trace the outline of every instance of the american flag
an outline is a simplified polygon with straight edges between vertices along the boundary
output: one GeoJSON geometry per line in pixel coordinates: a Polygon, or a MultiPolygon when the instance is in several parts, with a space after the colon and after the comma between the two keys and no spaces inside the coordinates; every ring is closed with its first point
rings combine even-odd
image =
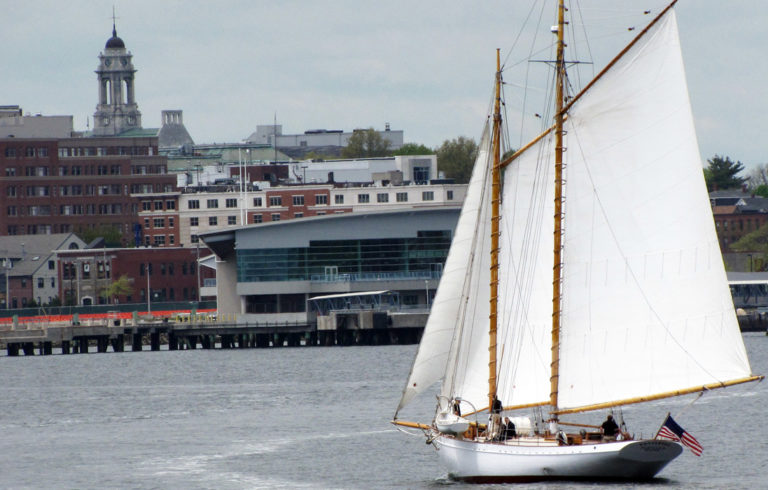
{"type": "Polygon", "coordinates": [[[703,449],[702,445],[690,434],[683,429],[680,425],[676,423],[672,417],[668,413],[666,420],[657,434],[656,438],[662,438],[677,441],[688,447],[697,456],[701,456],[703,449]]]}

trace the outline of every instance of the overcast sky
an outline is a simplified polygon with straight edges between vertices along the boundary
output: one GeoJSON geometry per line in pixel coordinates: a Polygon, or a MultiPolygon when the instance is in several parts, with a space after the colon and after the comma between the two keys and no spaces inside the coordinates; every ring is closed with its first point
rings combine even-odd
{"type": "MultiPolygon", "coordinates": [[[[98,95],[95,70],[112,28],[112,6],[116,6],[117,32],[134,58],[136,95],[144,127],[159,127],[161,109],[182,109],[188,131],[197,143],[240,142],[261,124],[272,124],[275,117],[287,135],[312,129],[384,128],[385,123],[404,132],[406,141],[438,147],[444,140],[464,136],[477,140],[486,113],[495,67],[495,47],[500,49],[510,65],[528,53],[536,21],[516,45],[517,53],[507,57],[534,1],[468,0],[306,1],[98,0],[6,0],[0,38],[0,105],[19,104],[27,113],[74,115],[76,129],[84,129],[95,110],[98,95]]],[[[767,162],[768,62],[765,52],[768,41],[768,0],[679,0],[677,11],[692,105],[703,159],[721,153],[750,166],[767,162]]],[[[584,21],[574,19],[572,28],[587,31],[596,70],[630,39],[629,26],[642,27],[650,18],[642,10],[660,11],[667,0],[580,0],[584,21]]],[[[554,23],[554,8],[549,7],[537,34],[540,44],[550,43],[549,25],[554,23]]],[[[521,111],[523,100],[513,84],[507,87],[508,111],[521,111]]],[[[513,144],[521,131],[510,117],[513,144]]],[[[542,8],[535,8],[532,18],[537,19],[542,8]]],[[[538,110],[525,106],[529,117],[538,110]]]]}

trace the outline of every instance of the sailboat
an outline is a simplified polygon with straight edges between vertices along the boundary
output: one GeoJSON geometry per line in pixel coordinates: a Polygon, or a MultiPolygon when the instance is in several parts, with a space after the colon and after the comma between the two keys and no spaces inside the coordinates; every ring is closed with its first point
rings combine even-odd
{"type": "Polygon", "coordinates": [[[707,195],[686,84],[673,1],[579,93],[567,94],[564,31],[567,26],[565,0],[558,0],[557,23],[551,30],[557,35],[554,123],[512,156],[502,157],[502,69],[498,50],[493,111],[483,131],[471,180],[427,324],[393,421],[398,427],[421,429],[454,479],[485,482],[555,479],[651,479],[684,450],[679,442],[658,438],[638,439],[624,426],[622,406],[687,395],[763,379],[751,371],[730,295],[707,195]],[[429,423],[400,420],[401,409],[441,380],[433,422],[429,423]],[[617,415],[621,428],[614,436],[583,420],[585,416],[602,417],[605,410],[617,415]],[[505,438],[498,419],[509,416],[517,428],[514,436],[505,438]]]}

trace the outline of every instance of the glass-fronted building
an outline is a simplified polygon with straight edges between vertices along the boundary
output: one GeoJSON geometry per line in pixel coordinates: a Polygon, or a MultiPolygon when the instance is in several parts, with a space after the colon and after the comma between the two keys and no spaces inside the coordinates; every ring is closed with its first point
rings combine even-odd
{"type": "Polygon", "coordinates": [[[218,307],[220,314],[235,314],[241,322],[308,321],[307,300],[314,296],[330,294],[386,290],[399,292],[401,304],[407,307],[427,307],[436,289],[449,248],[460,210],[459,206],[442,207],[380,212],[343,214],[262,224],[201,235],[201,239],[216,253],[218,307]]]}

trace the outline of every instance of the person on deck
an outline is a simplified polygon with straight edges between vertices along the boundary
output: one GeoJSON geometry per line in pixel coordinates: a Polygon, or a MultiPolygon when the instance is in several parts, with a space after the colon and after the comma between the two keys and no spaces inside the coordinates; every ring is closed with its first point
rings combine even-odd
{"type": "Polygon", "coordinates": [[[502,403],[495,395],[492,403],[491,410],[489,433],[491,438],[498,438],[501,434],[500,430],[502,429],[501,424],[501,414],[503,407],[502,403]]]}
{"type": "Polygon", "coordinates": [[[505,417],[502,426],[501,439],[504,440],[512,439],[517,437],[515,424],[508,418],[510,417],[505,417]]]}
{"type": "Polygon", "coordinates": [[[609,414],[606,419],[601,426],[602,431],[604,439],[614,439],[619,431],[619,427],[613,419],[612,415],[609,414]]]}
{"type": "Polygon", "coordinates": [[[461,399],[459,398],[455,398],[453,404],[453,413],[457,416],[461,417],[461,412],[460,405],[461,399]]]}

